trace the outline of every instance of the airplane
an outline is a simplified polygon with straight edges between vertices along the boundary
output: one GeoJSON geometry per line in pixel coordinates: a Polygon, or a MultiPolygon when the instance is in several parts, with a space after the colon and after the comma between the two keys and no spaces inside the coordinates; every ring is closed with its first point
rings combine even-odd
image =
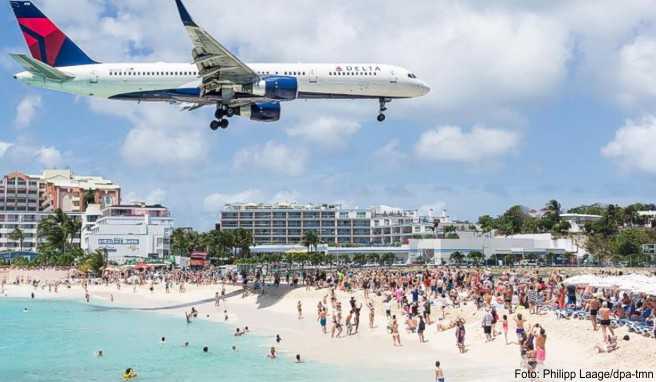
{"type": "Polygon", "coordinates": [[[14,78],[30,86],[78,95],[141,102],[164,102],[181,105],[183,110],[191,110],[210,105],[217,107],[210,125],[211,130],[229,127],[228,117],[239,116],[255,121],[268,122],[279,121],[281,113],[281,102],[305,99],[377,99],[379,103],[378,121],[385,121],[386,105],[394,99],[414,98],[428,94],[430,87],[409,70],[396,66],[371,63],[245,63],[194,22],[181,0],[175,0],[179,15],[193,46],[191,63],[100,63],[89,57],[30,1],[11,1],[11,5],[31,54],[9,54],[25,71],[15,74],[14,78]]]}

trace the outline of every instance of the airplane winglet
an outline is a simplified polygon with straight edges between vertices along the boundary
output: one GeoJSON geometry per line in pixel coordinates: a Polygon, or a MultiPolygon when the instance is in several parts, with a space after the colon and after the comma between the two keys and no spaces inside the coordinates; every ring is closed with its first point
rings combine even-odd
{"type": "Polygon", "coordinates": [[[197,25],[193,20],[184,5],[181,0],[176,0],[176,4],[182,21],[185,26],[196,27],[197,27],[197,25]]]}

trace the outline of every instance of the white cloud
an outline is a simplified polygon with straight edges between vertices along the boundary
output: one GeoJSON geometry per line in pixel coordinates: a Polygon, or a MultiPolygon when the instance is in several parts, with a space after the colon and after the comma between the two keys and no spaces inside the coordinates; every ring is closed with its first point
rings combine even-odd
{"type": "Polygon", "coordinates": [[[34,155],[36,159],[40,164],[46,168],[55,168],[63,166],[63,159],[62,155],[59,150],[51,146],[52,147],[41,147],[35,151],[34,155]]]}
{"type": "Polygon", "coordinates": [[[271,199],[272,202],[294,202],[303,201],[299,198],[301,198],[301,194],[297,191],[293,190],[284,190],[276,193],[271,199]]]}
{"type": "Polygon", "coordinates": [[[415,147],[415,153],[419,158],[428,160],[476,163],[498,157],[508,153],[516,148],[520,140],[520,134],[514,131],[476,126],[469,131],[464,131],[461,127],[453,126],[443,126],[426,131],[420,137],[415,147]]]}
{"type": "Polygon", "coordinates": [[[225,204],[232,203],[258,202],[262,201],[263,194],[260,190],[254,189],[248,189],[243,191],[231,194],[225,193],[213,193],[205,197],[203,204],[205,211],[213,213],[218,212],[224,208],[225,204]]]}
{"type": "Polygon", "coordinates": [[[299,137],[307,141],[323,147],[336,149],[345,147],[348,143],[348,138],[358,132],[360,128],[360,124],[354,121],[322,116],[323,117],[314,118],[310,121],[300,123],[293,127],[286,129],[287,134],[292,137],[299,137]]]}
{"type": "Polygon", "coordinates": [[[239,170],[258,169],[291,176],[295,176],[302,175],[305,170],[307,157],[307,153],[304,148],[295,147],[273,141],[269,141],[263,145],[257,145],[250,147],[244,148],[237,152],[233,159],[234,167],[239,170]]]}
{"type": "Polygon", "coordinates": [[[126,119],[131,123],[132,127],[123,141],[121,152],[123,158],[130,166],[137,167],[153,165],[166,165],[176,167],[184,167],[206,159],[209,153],[210,148],[207,136],[211,134],[206,122],[200,118],[200,115],[182,111],[177,107],[166,104],[138,104],[118,102],[89,98],[89,106],[93,111],[126,119]]]}
{"type": "Polygon", "coordinates": [[[145,197],[133,192],[129,192],[123,199],[130,203],[143,202],[147,204],[163,204],[167,197],[167,192],[161,188],[157,188],[149,192],[145,197]]]}
{"type": "Polygon", "coordinates": [[[402,163],[407,157],[407,155],[401,151],[399,139],[394,138],[389,141],[382,146],[378,149],[372,154],[372,159],[375,165],[381,164],[387,168],[390,166],[394,168],[400,167],[402,163]]]}
{"type": "Polygon", "coordinates": [[[620,58],[620,78],[622,82],[624,92],[621,96],[623,101],[628,103],[632,103],[644,97],[652,97],[656,96],[656,37],[651,37],[640,35],[632,42],[622,47],[619,54],[620,58]]]}
{"type": "Polygon", "coordinates": [[[614,139],[601,149],[602,155],[618,162],[624,167],[630,170],[633,169],[650,173],[656,174],[656,131],[656,116],[652,115],[648,115],[639,120],[627,120],[623,126],[616,133],[614,139]]]}
{"type": "Polygon", "coordinates": [[[28,127],[37,113],[41,106],[42,102],[41,96],[29,95],[22,98],[16,108],[16,114],[15,123],[16,127],[20,129],[28,127]]]}
{"type": "Polygon", "coordinates": [[[4,155],[13,145],[12,143],[4,142],[0,141],[0,157],[1,159],[4,155]]]}

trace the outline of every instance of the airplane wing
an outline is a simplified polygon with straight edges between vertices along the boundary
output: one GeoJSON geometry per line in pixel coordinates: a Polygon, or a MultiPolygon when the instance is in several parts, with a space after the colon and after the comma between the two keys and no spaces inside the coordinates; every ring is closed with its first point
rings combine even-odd
{"type": "Polygon", "coordinates": [[[26,70],[35,75],[43,77],[51,80],[64,82],[73,79],[74,77],[63,72],[47,64],[32,58],[24,54],[9,54],[12,58],[26,70]]]}
{"type": "Polygon", "coordinates": [[[259,77],[254,71],[236,57],[217,41],[208,33],[194,22],[183,4],[181,0],[176,0],[176,4],[182,21],[192,41],[193,45],[192,55],[194,64],[198,67],[199,73],[202,79],[202,87],[205,93],[216,89],[224,84],[248,84],[256,81],[259,77]]]}

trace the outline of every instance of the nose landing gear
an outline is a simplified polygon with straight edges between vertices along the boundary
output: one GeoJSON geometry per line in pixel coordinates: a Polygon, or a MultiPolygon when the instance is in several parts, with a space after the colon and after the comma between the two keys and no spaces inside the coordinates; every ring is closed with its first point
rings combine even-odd
{"type": "Polygon", "coordinates": [[[377,117],[378,122],[383,122],[386,118],[385,114],[384,113],[387,109],[386,104],[392,101],[391,100],[390,98],[386,98],[383,97],[379,98],[379,113],[377,117]]]}
{"type": "Polygon", "coordinates": [[[218,105],[215,112],[215,116],[216,120],[211,121],[210,125],[210,129],[215,131],[219,128],[226,129],[229,125],[229,121],[227,118],[234,116],[235,112],[233,108],[222,105],[218,105]]]}

